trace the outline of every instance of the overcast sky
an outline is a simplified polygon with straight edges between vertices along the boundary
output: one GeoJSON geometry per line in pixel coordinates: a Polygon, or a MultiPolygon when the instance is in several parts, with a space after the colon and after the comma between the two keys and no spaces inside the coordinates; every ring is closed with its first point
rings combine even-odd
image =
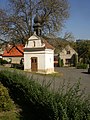
{"type": "MultiPolygon", "coordinates": [[[[90,41],[90,0],[68,0],[70,4],[70,18],[67,20],[65,24],[65,28],[63,29],[62,34],[66,32],[70,32],[74,35],[75,39],[89,39],[90,41]]],[[[7,5],[7,0],[0,0],[0,7],[5,8],[7,5]]]]}

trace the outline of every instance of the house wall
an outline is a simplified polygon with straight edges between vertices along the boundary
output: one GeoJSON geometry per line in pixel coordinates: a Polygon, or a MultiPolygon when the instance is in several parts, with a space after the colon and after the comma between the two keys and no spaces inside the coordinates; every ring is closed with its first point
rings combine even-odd
{"type": "Polygon", "coordinates": [[[9,63],[10,59],[12,60],[11,63],[20,64],[20,62],[21,58],[24,58],[22,57],[3,57],[3,59],[8,61],[9,63]]]}
{"type": "Polygon", "coordinates": [[[66,51],[64,48],[60,54],[60,58],[64,60],[63,61],[64,66],[68,66],[69,64],[66,63],[66,59],[71,59],[74,54],[78,55],[77,54],[76,51],[73,49],[68,49],[67,51],[66,51]],[[67,52],[68,51],[70,51],[70,54],[67,54],[67,52]]]}

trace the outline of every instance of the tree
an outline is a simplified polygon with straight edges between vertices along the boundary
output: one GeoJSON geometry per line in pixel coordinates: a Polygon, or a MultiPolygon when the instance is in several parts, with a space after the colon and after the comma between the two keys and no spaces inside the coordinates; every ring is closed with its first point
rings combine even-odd
{"type": "Polygon", "coordinates": [[[44,34],[56,32],[61,30],[64,24],[64,22],[69,16],[68,9],[69,11],[69,5],[67,1],[68,0],[8,0],[10,5],[8,10],[6,11],[2,10],[2,14],[0,14],[0,33],[7,35],[14,40],[21,40],[23,43],[24,41],[22,40],[25,40],[30,36],[31,36],[33,29],[33,20],[35,16],[35,15],[37,11],[39,16],[40,15],[42,22],[41,20],[42,29],[44,34]]]}
{"type": "Polygon", "coordinates": [[[90,41],[88,40],[81,40],[78,42],[76,42],[76,45],[77,49],[76,47],[79,57],[80,60],[82,57],[82,62],[84,63],[88,63],[88,62],[90,59],[90,41]]]}
{"type": "Polygon", "coordinates": [[[63,39],[69,41],[70,42],[75,41],[74,35],[70,32],[66,32],[63,39]]]}

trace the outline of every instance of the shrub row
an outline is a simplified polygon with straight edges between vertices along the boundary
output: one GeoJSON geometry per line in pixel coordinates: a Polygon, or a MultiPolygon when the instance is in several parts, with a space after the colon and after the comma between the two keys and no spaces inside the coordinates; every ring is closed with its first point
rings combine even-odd
{"type": "Polygon", "coordinates": [[[0,58],[0,65],[7,64],[9,62],[0,58]]]}
{"type": "MultiPolygon", "coordinates": [[[[13,97],[17,100],[20,105],[28,106],[28,108],[31,108],[34,114],[34,116],[33,120],[90,120],[90,105],[89,101],[84,95],[82,91],[80,91],[79,84],[77,84],[74,86],[69,88],[69,86],[66,91],[67,92],[64,92],[63,87],[57,93],[55,92],[50,92],[45,85],[43,88],[41,85],[34,81],[32,77],[30,78],[29,78],[21,73],[14,71],[0,71],[0,80],[3,84],[9,88],[12,96],[13,97]]],[[[30,109],[28,109],[29,114],[31,112],[30,109]]],[[[27,120],[29,120],[28,118],[27,120]]]]}
{"type": "Polygon", "coordinates": [[[77,65],[77,69],[86,69],[87,68],[87,64],[79,63],[77,65]]]}

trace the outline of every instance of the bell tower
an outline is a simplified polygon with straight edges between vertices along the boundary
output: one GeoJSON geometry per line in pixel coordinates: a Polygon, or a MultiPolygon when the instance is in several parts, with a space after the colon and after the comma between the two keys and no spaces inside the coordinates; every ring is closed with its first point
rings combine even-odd
{"type": "Polygon", "coordinates": [[[33,26],[34,30],[38,36],[41,36],[41,19],[39,15],[37,13],[34,19],[34,25],[33,26]]]}

